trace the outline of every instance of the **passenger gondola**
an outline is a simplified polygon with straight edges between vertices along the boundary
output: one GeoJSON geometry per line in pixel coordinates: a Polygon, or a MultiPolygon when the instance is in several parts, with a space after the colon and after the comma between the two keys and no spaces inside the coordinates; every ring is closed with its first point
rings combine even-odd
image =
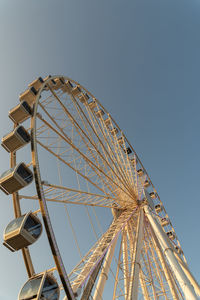
{"type": "Polygon", "coordinates": [[[150,186],[150,182],[147,180],[145,180],[144,185],[145,189],[146,188],[150,186]]]}
{"type": "Polygon", "coordinates": [[[131,165],[135,167],[137,165],[138,161],[136,157],[132,157],[134,158],[130,158],[131,165]]]}
{"type": "Polygon", "coordinates": [[[152,199],[155,199],[156,198],[156,194],[153,192],[151,192],[150,195],[152,199]]]}
{"type": "Polygon", "coordinates": [[[36,79],[29,84],[28,83],[29,88],[34,87],[34,89],[38,92],[44,82],[43,78],[41,77],[40,77],[36,79]]]}
{"type": "Polygon", "coordinates": [[[170,240],[174,240],[176,237],[175,233],[173,231],[169,231],[168,230],[167,235],[170,240]]]}
{"type": "Polygon", "coordinates": [[[33,174],[31,170],[24,164],[26,163],[19,163],[19,164],[15,166],[15,167],[8,170],[3,173],[0,178],[0,189],[5,193],[8,195],[18,191],[19,190],[24,187],[31,183],[33,179],[33,174]]]}
{"type": "Polygon", "coordinates": [[[104,120],[104,122],[106,126],[107,128],[108,126],[108,129],[111,124],[111,120],[108,116],[108,118],[104,120]]]}
{"type": "Polygon", "coordinates": [[[77,96],[80,95],[81,91],[81,90],[80,86],[75,86],[71,91],[71,92],[73,96],[77,96]]]}
{"type": "Polygon", "coordinates": [[[131,155],[132,151],[130,147],[126,147],[128,148],[124,149],[124,152],[129,155],[130,153],[131,155]]]}
{"type": "Polygon", "coordinates": [[[37,93],[36,89],[33,86],[29,88],[21,94],[20,93],[19,100],[22,101],[26,101],[31,107],[34,104],[36,99],[37,93]]]}
{"type": "Polygon", "coordinates": [[[79,100],[83,103],[86,103],[89,99],[89,97],[87,93],[83,93],[79,96],[79,100]]]}
{"type": "Polygon", "coordinates": [[[168,223],[170,223],[168,218],[166,217],[162,218],[160,221],[162,226],[164,227],[168,225],[170,224],[168,223]]]}
{"type": "Polygon", "coordinates": [[[67,80],[61,88],[62,91],[65,92],[70,93],[72,91],[73,87],[72,83],[68,80],[67,80]]]}
{"type": "Polygon", "coordinates": [[[160,213],[163,209],[163,206],[161,204],[157,204],[156,206],[155,204],[155,209],[156,213],[160,213]]]}
{"type": "Polygon", "coordinates": [[[176,245],[175,248],[178,254],[181,254],[179,255],[183,254],[183,250],[180,248],[181,247],[176,245]]]}
{"type": "Polygon", "coordinates": [[[123,137],[119,137],[118,140],[119,145],[123,145],[124,141],[123,137]]]}
{"type": "Polygon", "coordinates": [[[20,125],[21,126],[18,126],[11,132],[6,135],[2,138],[2,144],[1,144],[4,148],[6,150],[9,152],[14,152],[25,145],[30,142],[30,134],[26,131],[24,127],[20,125]]]}
{"type": "Polygon", "coordinates": [[[146,188],[144,188],[144,194],[145,198],[142,200],[153,210],[154,209],[154,205],[152,200],[146,188]]]}
{"type": "Polygon", "coordinates": [[[40,237],[42,230],[42,225],[40,221],[33,213],[30,212],[22,216],[11,221],[7,226],[4,232],[4,243],[3,243],[8,249],[12,251],[16,251],[28,246],[32,244],[40,237]]]}
{"type": "Polygon", "coordinates": [[[28,300],[32,299],[37,300],[58,300],[60,295],[60,292],[58,284],[55,278],[51,275],[45,272],[45,273],[35,276],[29,279],[22,288],[19,294],[18,299],[19,300],[28,300]]]}
{"type": "Polygon", "coordinates": [[[137,172],[139,177],[143,176],[144,175],[144,171],[142,169],[138,169],[137,172]]]}
{"type": "Polygon", "coordinates": [[[65,84],[64,78],[56,78],[55,81],[54,90],[57,90],[61,88],[62,86],[63,88],[64,82],[65,84]]]}
{"type": "Polygon", "coordinates": [[[31,114],[32,114],[32,110],[28,103],[25,101],[23,101],[15,107],[10,110],[9,113],[9,117],[14,123],[18,124],[23,122],[29,118],[30,118],[31,114]]]}
{"type": "Polygon", "coordinates": [[[101,109],[95,112],[95,113],[98,119],[99,118],[100,118],[105,114],[103,110],[101,109]]]}
{"type": "MultiPolygon", "coordinates": [[[[47,85],[45,85],[44,90],[48,91],[49,89],[49,87],[54,89],[54,88],[56,85],[56,83],[54,79],[50,79],[52,80],[49,80],[47,85]]],[[[46,81],[53,76],[49,75],[45,77],[44,80],[45,81],[46,81]]]]}
{"type": "Polygon", "coordinates": [[[110,131],[113,136],[117,135],[118,131],[118,129],[114,127],[114,128],[110,130],[110,131]]]}
{"type": "Polygon", "coordinates": [[[92,100],[92,101],[88,103],[90,109],[92,110],[96,108],[96,101],[92,100]]]}

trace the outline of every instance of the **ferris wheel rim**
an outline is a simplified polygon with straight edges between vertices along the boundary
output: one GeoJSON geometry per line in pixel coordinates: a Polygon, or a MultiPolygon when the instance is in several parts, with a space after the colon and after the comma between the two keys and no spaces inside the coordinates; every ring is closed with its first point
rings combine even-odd
{"type": "Polygon", "coordinates": [[[69,281],[67,273],[64,266],[56,240],[55,236],[51,222],[44,194],[41,177],[39,164],[38,157],[37,147],[36,134],[36,124],[37,110],[40,96],[46,84],[53,79],[62,76],[51,76],[44,82],[39,91],[35,102],[33,116],[31,119],[31,137],[32,135],[31,144],[32,159],[35,181],[36,189],[38,196],[39,203],[42,216],[50,246],[54,259],[59,276],[66,294],[70,300],[75,300],[74,294],[69,281]]]}

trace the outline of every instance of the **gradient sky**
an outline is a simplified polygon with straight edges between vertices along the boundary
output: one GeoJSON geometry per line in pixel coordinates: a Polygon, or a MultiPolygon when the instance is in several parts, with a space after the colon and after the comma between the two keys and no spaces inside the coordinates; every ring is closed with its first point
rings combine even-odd
{"type": "MultiPolygon", "coordinates": [[[[200,0],[194,0],[83,0],[20,0],[16,1],[0,0],[0,37],[1,41],[0,72],[1,99],[0,122],[0,137],[11,129],[11,123],[7,116],[8,110],[18,104],[18,95],[25,90],[29,82],[39,76],[44,77],[49,74],[63,74],[79,82],[94,94],[112,115],[124,132],[144,164],[162,200],[174,226],[191,269],[196,278],[200,282],[200,261],[199,257],[200,245],[199,233],[200,223],[200,199],[199,195],[200,145],[199,137],[200,125],[199,117],[200,105],[200,0]]],[[[14,300],[27,277],[20,253],[13,254],[0,244],[0,300],[14,300]]],[[[4,228],[13,216],[11,198],[1,193],[0,231],[3,235],[4,228]]],[[[1,172],[9,168],[9,158],[3,147],[0,151],[1,172]]]]}

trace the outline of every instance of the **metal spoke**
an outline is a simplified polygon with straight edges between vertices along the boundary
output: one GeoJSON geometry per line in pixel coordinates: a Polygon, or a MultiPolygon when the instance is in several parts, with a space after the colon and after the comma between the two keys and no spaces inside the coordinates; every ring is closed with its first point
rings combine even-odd
{"type": "Polygon", "coordinates": [[[97,242],[89,251],[83,258],[79,264],[75,267],[69,275],[71,279],[73,290],[76,291],[85,281],[90,272],[95,266],[101,257],[105,254],[109,247],[113,242],[113,240],[117,237],[128,221],[134,213],[135,211],[128,212],[126,211],[120,215],[118,219],[114,220],[110,227],[104,235],[97,242]],[[79,274],[78,276],[76,275],[79,274]]]}
{"type": "MultiPolygon", "coordinates": [[[[50,88],[52,93],[62,107],[68,118],[69,117],[72,122],[77,130],[78,127],[78,131],[76,131],[80,134],[81,133],[82,140],[84,141],[86,145],[88,145],[85,141],[85,139],[89,141],[89,142],[96,150],[98,154],[102,159],[103,157],[103,161],[107,163],[107,162],[101,154],[96,147],[95,143],[92,142],[88,136],[84,131],[79,125],[75,119],[73,118],[72,114],[70,114],[69,110],[65,107],[59,98],[54,91],[50,88]],[[84,139],[83,137],[84,135],[84,139]]],[[[109,164],[108,166],[109,168],[116,177],[121,181],[121,180],[116,173],[109,164]]],[[[106,177],[106,175],[102,169],[101,171],[106,177]]],[[[111,178],[109,179],[114,183],[111,178]]]]}
{"type": "MultiPolygon", "coordinates": [[[[42,118],[40,116],[40,118],[47,126],[50,129],[68,144],[69,144],[71,148],[78,152],[78,153],[90,167],[91,169],[114,194],[117,187],[120,190],[129,197],[134,199],[133,196],[135,195],[131,195],[126,191],[119,185],[110,177],[105,173],[101,167],[99,167],[90,159],[73,144],[71,140],[63,131],[60,127],[56,124],[59,129],[59,131],[52,126],[52,125],[42,118]],[[104,180],[108,180],[110,183],[109,187],[107,183],[107,182],[104,180]],[[104,175],[105,179],[102,177],[104,175]]],[[[54,155],[72,169],[74,170],[74,169],[71,164],[70,164],[66,161],[59,155],[54,152],[54,151],[50,149],[49,145],[47,146],[41,142],[42,141],[37,140],[38,144],[39,144],[48,151],[52,154],[54,155]]],[[[80,171],[78,175],[81,175],[80,171]]],[[[79,172],[76,169],[77,173],[79,172]]]]}
{"type": "MultiPolygon", "coordinates": [[[[63,203],[75,204],[82,205],[90,206],[114,208],[118,207],[116,203],[115,202],[115,198],[112,198],[107,196],[91,193],[84,191],[69,188],[61,186],[44,183],[43,186],[46,187],[44,190],[45,197],[46,201],[52,202],[63,203]]],[[[20,195],[20,199],[28,199],[37,200],[38,196],[37,195],[33,196],[24,195],[20,195]]]]}

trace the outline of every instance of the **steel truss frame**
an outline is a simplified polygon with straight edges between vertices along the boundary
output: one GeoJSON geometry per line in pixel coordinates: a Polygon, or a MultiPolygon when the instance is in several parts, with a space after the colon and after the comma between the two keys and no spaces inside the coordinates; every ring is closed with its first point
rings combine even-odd
{"type": "MultiPolygon", "coordinates": [[[[154,299],[184,299],[191,300],[196,299],[200,292],[199,286],[189,269],[183,253],[179,254],[176,249],[180,244],[176,234],[174,241],[170,241],[166,234],[169,230],[176,233],[170,221],[165,228],[160,225],[162,217],[169,218],[163,205],[145,169],[136,153],[121,130],[111,116],[95,97],[87,90],[76,82],[66,77],[54,76],[46,80],[40,89],[35,100],[34,109],[30,128],[31,138],[32,160],[28,165],[33,165],[37,194],[33,195],[14,193],[13,198],[15,217],[19,217],[22,213],[20,204],[23,199],[38,200],[48,238],[55,264],[55,268],[60,276],[61,286],[69,300],[75,300],[77,295],[81,294],[81,300],[98,300],[103,299],[104,288],[109,276],[115,267],[113,294],[112,299],[135,300],[142,296],[145,300],[154,299]],[[56,240],[47,205],[51,203],[77,205],[86,207],[103,208],[108,208],[112,210],[113,220],[107,231],[98,238],[96,242],[69,274],[67,274],[56,240]],[[60,180],[59,184],[48,182],[41,175],[39,149],[42,149],[55,161],[73,172],[77,180],[77,188],[64,186],[60,180]],[[55,90],[52,86],[51,81],[61,79],[65,80],[65,85],[69,81],[82,92],[75,94],[69,92],[63,92],[62,88],[55,90]],[[144,190],[148,181],[149,186],[147,190],[155,195],[154,205],[159,204],[162,208],[161,213],[155,213],[148,205],[144,190]],[[87,94],[89,100],[81,101],[79,100],[87,94]],[[141,169],[144,174],[141,175],[137,172],[141,169]],[[118,259],[114,256],[118,252],[118,259]]],[[[26,247],[22,252],[28,275],[31,278],[35,273],[30,254],[26,247]]],[[[10,160],[11,167],[16,166],[16,153],[11,153],[10,160]]],[[[62,177],[60,167],[57,176],[62,177]]]]}

